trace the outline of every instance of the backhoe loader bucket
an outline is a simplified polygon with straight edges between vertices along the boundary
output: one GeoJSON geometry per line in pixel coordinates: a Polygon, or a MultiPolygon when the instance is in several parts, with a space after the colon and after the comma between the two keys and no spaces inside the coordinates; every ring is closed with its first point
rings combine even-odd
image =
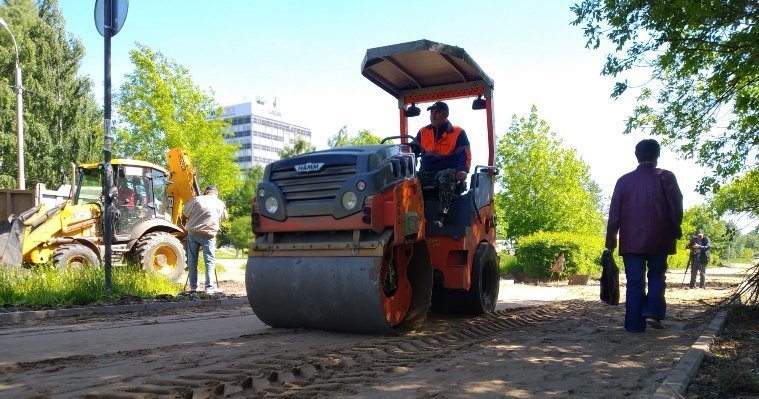
{"type": "Polygon", "coordinates": [[[22,219],[14,217],[10,222],[4,221],[0,221],[0,263],[1,263],[7,266],[20,266],[22,263],[22,249],[21,236],[23,229],[22,219]]]}
{"type": "Polygon", "coordinates": [[[413,252],[405,266],[397,266],[397,286],[387,287],[387,257],[377,256],[273,256],[249,257],[246,273],[246,288],[250,304],[258,318],[272,327],[291,328],[299,327],[358,333],[393,334],[399,329],[415,328],[424,322],[430,303],[432,288],[432,275],[427,248],[423,241],[409,247],[413,252]]]}

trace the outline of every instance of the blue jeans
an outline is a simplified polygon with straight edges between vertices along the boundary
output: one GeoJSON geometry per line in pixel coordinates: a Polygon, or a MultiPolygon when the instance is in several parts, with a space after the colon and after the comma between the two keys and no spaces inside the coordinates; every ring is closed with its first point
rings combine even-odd
{"type": "Polygon", "coordinates": [[[190,290],[197,290],[198,270],[198,261],[199,249],[202,247],[205,265],[205,288],[213,287],[210,276],[210,271],[215,269],[215,238],[209,238],[188,234],[187,239],[187,252],[190,290]]]}
{"type": "Polygon", "coordinates": [[[665,318],[666,310],[666,303],[664,295],[666,284],[666,278],[665,273],[667,269],[666,259],[668,255],[624,254],[623,258],[627,280],[626,295],[626,309],[624,326],[627,332],[643,332],[646,328],[646,318],[651,318],[661,320],[665,318]],[[646,294],[646,279],[644,274],[647,268],[648,281],[648,291],[646,294]]]}

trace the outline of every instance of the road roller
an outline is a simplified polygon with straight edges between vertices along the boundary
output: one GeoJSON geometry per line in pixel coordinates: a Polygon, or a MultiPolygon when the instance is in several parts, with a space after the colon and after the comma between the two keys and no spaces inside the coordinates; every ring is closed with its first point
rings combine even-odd
{"type": "MultiPolygon", "coordinates": [[[[493,81],[462,48],[426,40],[410,42],[368,49],[361,65],[361,75],[397,99],[399,114],[399,133],[385,138],[380,144],[340,147],[303,154],[268,164],[252,202],[252,226],[254,234],[246,267],[246,291],[251,306],[257,317],[269,326],[283,328],[307,328],[356,333],[391,334],[421,327],[430,311],[474,316],[494,311],[499,289],[498,257],[495,250],[494,155],[493,81]],[[472,111],[485,116],[488,151],[486,165],[475,166],[466,180],[458,186],[447,217],[442,225],[435,223],[440,198],[435,187],[424,187],[417,175],[419,160],[413,150],[413,138],[408,131],[409,119],[420,115],[420,105],[440,101],[472,101],[472,111]]],[[[481,154],[484,148],[471,148],[481,154]]]]}

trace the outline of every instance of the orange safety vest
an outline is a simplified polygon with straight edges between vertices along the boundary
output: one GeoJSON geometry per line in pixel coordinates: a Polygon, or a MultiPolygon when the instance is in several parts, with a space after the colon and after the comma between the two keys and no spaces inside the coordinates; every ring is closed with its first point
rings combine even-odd
{"type": "Polygon", "coordinates": [[[118,191],[117,197],[122,203],[117,205],[124,206],[130,210],[134,209],[135,205],[135,196],[134,191],[128,188],[119,188],[118,191]]]}
{"type": "Polygon", "coordinates": [[[454,169],[457,171],[469,171],[471,163],[471,152],[469,146],[469,142],[463,129],[457,126],[453,126],[449,121],[446,128],[439,140],[435,140],[435,133],[431,124],[420,129],[417,138],[424,151],[422,158],[422,163],[425,170],[431,170],[454,169]]]}

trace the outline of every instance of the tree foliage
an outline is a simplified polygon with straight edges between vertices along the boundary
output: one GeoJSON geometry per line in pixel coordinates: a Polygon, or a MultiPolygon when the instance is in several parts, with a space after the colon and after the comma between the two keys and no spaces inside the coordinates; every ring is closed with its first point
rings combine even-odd
{"type": "Polygon", "coordinates": [[[533,105],[529,116],[519,118],[514,114],[509,131],[498,140],[496,164],[500,172],[498,180],[501,190],[496,196],[496,203],[501,224],[498,228],[506,228],[498,234],[513,239],[541,231],[561,231],[600,235],[603,230],[603,217],[600,211],[600,189],[590,177],[588,165],[578,157],[574,150],[561,148],[562,143],[550,129],[548,123],[538,117],[537,110],[533,105]]]}
{"type": "MultiPolygon", "coordinates": [[[[758,167],[759,127],[759,56],[759,32],[756,28],[759,15],[759,3],[752,0],[723,1],[719,0],[615,1],[585,0],[570,7],[577,17],[572,24],[583,26],[587,47],[596,48],[607,41],[613,45],[614,52],[608,55],[602,74],[613,77],[637,68],[648,68],[653,79],[643,84],[638,103],[628,121],[625,133],[644,127],[673,145],[684,155],[711,169],[713,174],[702,179],[698,189],[703,193],[717,189],[725,179],[742,171],[754,170],[758,167]]],[[[625,80],[617,83],[613,92],[614,98],[623,94],[631,85],[625,80]]]]}
{"type": "Polygon", "coordinates": [[[380,144],[381,138],[372,134],[369,130],[359,130],[355,136],[351,135],[347,132],[347,126],[343,126],[335,135],[328,138],[328,146],[332,148],[337,147],[359,145],[380,144]]]}
{"type": "Polygon", "coordinates": [[[234,248],[238,251],[248,248],[252,240],[253,236],[251,220],[250,214],[241,216],[231,219],[229,224],[228,237],[234,248]]]}
{"type": "Polygon", "coordinates": [[[759,218],[759,170],[753,170],[735,179],[730,183],[722,187],[713,197],[712,203],[719,213],[743,213],[751,215],[755,218],[759,218]]]}
{"type": "MultiPolygon", "coordinates": [[[[24,138],[24,169],[27,188],[38,181],[56,189],[70,173],[70,163],[95,162],[102,158],[103,128],[102,114],[94,99],[92,82],[89,78],[77,76],[85,52],[81,42],[68,34],[56,0],[7,0],[0,8],[0,16],[5,20],[16,39],[22,73],[24,138]]],[[[18,169],[17,161],[18,147],[17,142],[15,80],[15,51],[11,37],[5,29],[0,29],[0,188],[15,188],[18,169]]]]}
{"type": "Polygon", "coordinates": [[[130,52],[130,58],[136,69],[128,75],[115,99],[120,125],[115,131],[118,136],[113,149],[122,156],[148,161],[158,164],[165,164],[165,154],[171,147],[187,148],[197,172],[200,186],[211,184],[217,185],[222,193],[231,192],[239,182],[239,168],[234,161],[236,146],[224,143],[227,121],[209,116],[222,113],[212,96],[203,92],[193,81],[188,70],[174,61],[144,45],[137,44],[137,48],[130,52]]]}
{"type": "Polygon", "coordinates": [[[314,151],[315,147],[312,145],[302,137],[298,136],[295,141],[292,147],[288,145],[283,148],[279,153],[281,159],[289,158],[297,155],[314,151]]]}
{"type": "Polygon", "coordinates": [[[241,185],[229,194],[225,196],[225,201],[231,219],[232,218],[239,217],[251,214],[252,210],[251,205],[251,199],[255,196],[258,183],[263,179],[264,169],[261,165],[256,164],[246,172],[241,185]]]}

